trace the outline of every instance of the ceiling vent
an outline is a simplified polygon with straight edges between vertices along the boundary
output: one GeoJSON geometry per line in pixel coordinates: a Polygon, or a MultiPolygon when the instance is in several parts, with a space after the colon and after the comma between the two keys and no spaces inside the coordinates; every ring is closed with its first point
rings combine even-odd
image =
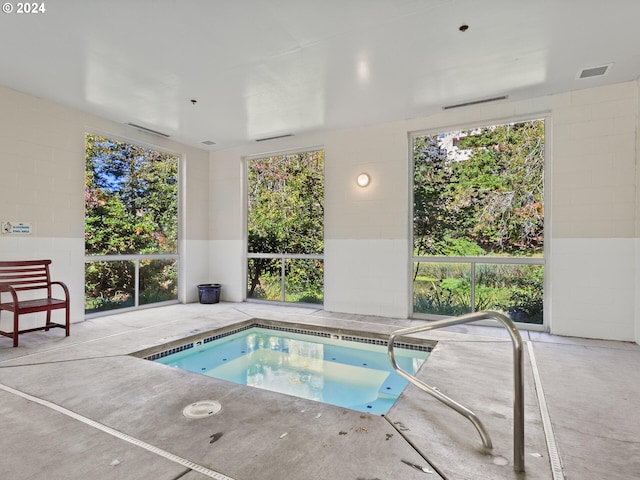
{"type": "Polygon", "coordinates": [[[164,138],[170,138],[170,135],[154,130],[135,124],[131,123],[127,123],[127,126],[128,125],[144,132],[163,137],[164,138]]]}
{"type": "Polygon", "coordinates": [[[602,76],[608,73],[608,71],[612,64],[598,66],[596,67],[586,68],[580,71],[577,78],[580,79],[602,76]]]}
{"type": "Polygon", "coordinates": [[[483,99],[456,104],[453,105],[443,106],[443,110],[446,110],[458,108],[482,104],[504,100],[505,100],[509,97],[506,95],[501,96],[483,99]]]}
{"type": "Polygon", "coordinates": [[[216,142],[208,140],[204,141],[201,142],[201,143],[208,146],[211,146],[216,144],[216,142]]]}
{"type": "Polygon", "coordinates": [[[289,137],[293,136],[293,134],[286,134],[277,136],[262,138],[254,140],[257,142],[260,142],[278,139],[289,137]]]}

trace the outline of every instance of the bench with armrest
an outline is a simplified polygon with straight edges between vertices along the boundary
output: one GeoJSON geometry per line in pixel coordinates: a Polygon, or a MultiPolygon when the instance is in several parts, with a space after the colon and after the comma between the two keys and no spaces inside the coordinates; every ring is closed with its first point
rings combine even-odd
{"type": "Polygon", "coordinates": [[[27,260],[25,261],[0,261],[0,316],[5,310],[13,313],[13,332],[0,331],[0,335],[13,338],[13,346],[18,347],[18,334],[41,330],[47,331],[51,328],[64,328],[68,337],[70,332],[69,290],[63,282],[57,281],[51,281],[49,267],[51,260],[27,260]],[[42,326],[20,330],[19,325],[20,315],[29,314],[37,312],[46,312],[46,323],[42,326]],[[51,311],[65,308],[65,324],[51,322],[51,311]],[[64,299],[54,298],[51,293],[54,285],[64,293],[64,299]],[[37,292],[36,294],[26,292],[37,292]]]}

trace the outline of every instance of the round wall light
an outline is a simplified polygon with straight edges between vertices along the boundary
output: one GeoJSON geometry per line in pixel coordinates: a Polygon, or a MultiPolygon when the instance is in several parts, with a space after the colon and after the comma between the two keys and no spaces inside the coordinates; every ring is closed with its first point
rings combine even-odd
{"type": "Polygon", "coordinates": [[[358,175],[357,179],[357,183],[360,187],[364,187],[368,186],[370,182],[370,178],[369,174],[365,173],[362,173],[358,175]]]}

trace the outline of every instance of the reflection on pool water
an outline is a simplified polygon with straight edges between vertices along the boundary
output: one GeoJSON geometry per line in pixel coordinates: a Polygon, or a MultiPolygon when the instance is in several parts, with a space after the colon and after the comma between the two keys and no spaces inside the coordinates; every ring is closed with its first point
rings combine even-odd
{"type": "MultiPolygon", "coordinates": [[[[408,383],[393,371],[387,353],[387,347],[333,338],[325,338],[256,327],[247,330],[227,336],[210,343],[157,359],[159,363],[233,382],[374,414],[385,414],[393,404],[408,383]]],[[[395,355],[399,365],[408,372],[415,373],[428,355],[427,351],[405,349],[396,347],[395,355]]]]}

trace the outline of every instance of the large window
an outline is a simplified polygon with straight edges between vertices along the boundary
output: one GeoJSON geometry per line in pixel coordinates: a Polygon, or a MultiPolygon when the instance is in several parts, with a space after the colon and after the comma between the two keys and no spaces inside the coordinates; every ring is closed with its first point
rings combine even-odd
{"type": "Polygon", "coordinates": [[[413,137],[413,312],[419,316],[457,315],[487,309],[502,311],[516,321],[537,324],[543,323],[544,232],[544,120],[529,121],[413,137]]]}
{"type": "Polygon", "coordinates": [[[85,208],[85,313],[89,314],[123,308],[133,307],[177,300],[178,262],[177,238],[178,232],[178,156],[92,134],[86,134],[85,208]]]}
{"type": "Polygon", "coordinates": [[[247,257],[247,298],[284,302],[312,303],[318,304],[323,302],[324,195],[324,151],[317,150],[248,159],[247,164],[247,244],[248,248],[247,257]]]}

